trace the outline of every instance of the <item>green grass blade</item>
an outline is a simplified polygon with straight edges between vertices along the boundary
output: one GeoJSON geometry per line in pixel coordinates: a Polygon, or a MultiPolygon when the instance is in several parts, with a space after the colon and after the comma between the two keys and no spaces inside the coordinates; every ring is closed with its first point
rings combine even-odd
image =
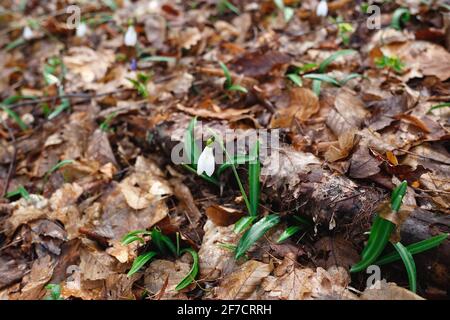
{"type": "Polygon", "coordinates": [[[391,27],[395,29],[400,30],[402,29],[402,24],[406,24],[410,20],[411,16],[410,11],[406,8],[399,8],[394,11],[394,12],[391,23],[391,27]]]}
{"type": "Polygon", "coordinates": [[[303,83],[302,80],[300,76],[294,73],[291,73],[286,75],[286,77],[289,79],[295,84],[300,87],[304,84],[303,83]]]}
{"type": "Polygon", "coordinates": [[[407,188],[407,181],[403,181],[402,183],[393,190],[391,197],[391,207],[393,211],[398,212],[400,209],[404,195],[406,194],[407,188]]]}
{"type": "Polygon", "coordinates": [[[5,48],[6,51],[10,51],[17,47],[18,47],[26,43],[26,40],[22,37],[20,37],[10,42],[5,48]]]}
{"type": "Polygon", "coordinates": [[[325,74],[308,74],[303,76],[303,77],[308,79],[317,80],[322,82],[326,82],[339,87],[340,85],[339,81],[336,79],[332,77],[325,74]]]}
{"type": "Polygon", "coordinates": [[[145,242],[146,241],[142,238],[138,236],[130,236],[126,238],[127,239],[122,240],[122,244],[125,245],[127,245],[133,242],[138,241],[142,243],[143,245],[145,242]]]}
{"type": "Polygon", "coordinates": [[[27,130],[28,128],[28,127],[23,121],[18,114],[9,108],[5,105],[2,105],[1,107],[11,119],[13,119],[19,126],[21,130],[27,130]]]}
{"type": "Polygon", "coordinates": [[[29,200],[30,198],[30,196],[27,190],[21,185],[18,188],[10,192],[6,193],[5,197],[8,198],[10,198],[19,195],[26,200],[29,200]]]}
{"type": "Polygon", "coordinates": [[[51,120],[55,118],[65,110],[69,108],[70,107],[70,103],[68,99],[62,99],[61,102],[61,104],[57,106],[55,110],[48,115],[48,120],[51,120]]]}
{"type": "Polygon", "coordinates": [[[75,161],[74,160],[68,159],[67,159],[59,162],[49,170],[47,171],[46,176],[50,175],[64,166],[71,164],[75,161]]]}
{"type": "Polygon", "coordinates": [[[224,63],[219,61],[219,64],[221,68],[223,71],[224,75],[226,79],[225,84],[225,88],[228,89],[233,85],[232,80],[232,78],[230,72],[228,68],[224,63]]]}
{"type": "Polygon", "coordinates": [[[417,286],[417,281],[416,268],[414,260],[410,252],[399,242],[397,242],[394,246],[403,261],[404,264],[408,274],[409,286],[409,287],[412,292],[416,292],[417,286]]]}
{"type": "Polygon", "coordinates": [[[240,191],[246,205],[247,209],[250,215],[251,209],[251,207],[247,196],[235,166],[232,162],[231,158],[226,149],[220,136],[217,135],[214,131],[209,128],[208,129],[211,134],[212,134],[215,139],[219,144],[223,152],[225,153],[226,157],[226,161],[228,161],[231,163],[231,167],[234,175],[238,184],[240,191]]]}
{"type": "Polygon", "coordinates": [[[154,243],[162,255],[164,255],[167,253],[167,249],[169,249],[174,256],[177,256],[177,250],[171,239],[163,234],[161,231],[156,228],[154,228],[151,233],[152,242],[154,243]]]}
{"type": "Polygon", "coordinates": [[[231,85],[228,89],[230,91],[238,91],[244,93],[248,93],[248,90],[244,87],[240,85],[236,84],[231,85]]]}
{"type": "Polygon", "coordinates": [[[429,113],[434,110],[446,107],[450,107],[450,102],[445,102],[447,103],[442,103],[431,107],[428,111],[428,113],[429,113]]]}
{"type": "Polygon", "coordinates": [[[123,245],[127,245],[135,241],[140,241],[141,243],[145,243],[144,239],[140,236],[151,235],[151,232],[150,232],[146,230],[136,230],[126,234],[126,235],[122,237],[121,242],[123,245]]]}
{"type": "Polygon", "coordinates": [[[255,216],[244,216],[236,222],[234,228],[234,232],[238,234],[239,233],[243,232],[245,230],[255,221],[257,217],[255,216]]]}
{"type": "Polygon", "coordinates": [[[320,96],[321,88],[321,81],[319,80],[313,80],[312,87],[313,92],[318,96],[320,96]]]}
{"type": "Polygon", "coordinates": [[[318,72],[321,73],[325,72],[326,68],[334,61],[338,58],[342,56],[351,54],[357,52],[354,50],[350,49],[347,49],[343,50],[337,51],[330,55],[329,57],[322,61],[323,62],[319,65],[318,72]]]}
{"type": "Polygon", "coordinates": [[[248,230],[244,234],[241,238],[237,246],[235,253],[235,258],[238,259],[243,256],[252,245],[259,239],[270,229],[279,223],[280,219],[278,215],[273,214],[265,217],[260,220],[256,223],[248,230]]]}
{"type": "Polygon", "coordinates": [[[185,277],[176,287],[175,289],[178,291],[183,289],[189,286],[195,279],[198,273],[199,269],[199,260],[198,253],[194,250],[192,248],[188,248],[181,251],[183,252],[181,253],[186,252],[190,253],[193,259],[193,264],[189,272],[185,277]]]}
{"type": "Polygon", "coordinates": [[[277,241],[277,243],[280,243],[286,240],[294,235],[300,231],[301,231],[302,228],[298,226],[290,226],[281,234],[277,241]]]}
{"type": "Polygon", "coordinates": [[[147,56],[149,57],[144,57],[140,59],[141,61],[148,62],[164,62],[171,63],[169,62],[174,62],[177,60],[173,57],[161,56],[147,56]]]}
{"type": "Polygon", "coordinates": [[[128,273],[127,276],[129,277],[140,270],[140,269],[158,253],[151,251],[137,257],[134,261],[131,268],[128,273]]]}
{"type": "MultiPolygon", "coordinates": [[[[412,255],[420,253],[429,250],[438,246],[445,240],[447,239],[449,235],[448,233],[443,233],[445,234],[438,235],[406,246],[406,248],[412,255]]],[[[374,263],[377,265],[383,265],[400,260],[401,258],[398,252],[394,251],[382,257],[374,263]]]]}
{"type": "Polygon", "coordinates": [[[260,178],[261,164],[259,158],[259,140],[255,144],[250,152],[250,157],[255,160],[249,161],[248,165],[249,175],[249,190],[250,214],[256,217],[258,214],[258,210],[260,195],[260,178]]]}
{"type": "Polygon", "coordinates": [[[345,78],[340,81],[339,81],[341,86],[345,86],[347,83],[348,82],[351,80],[360,77],[358,78],[363,78],[363,75],[356,73],[352,73],[348,75],[345,78]]]}
{"type": "Polygon", "coordinates": [[[197,117],[193,117],[188,126],[184,141],[184,145],[186,153],[189,158],[190,165],[195,169],[200,155],[200,151],[195,141],[195,129],[197,121],[197,117]]]}
{"type": "Polygon", "coordinates": [[[238,15],[240,14],[240,9],[235,6],[227,0],[219,0],[218,5],[218,11],[221,16],[225,11],[227,9],[238,15]]]}

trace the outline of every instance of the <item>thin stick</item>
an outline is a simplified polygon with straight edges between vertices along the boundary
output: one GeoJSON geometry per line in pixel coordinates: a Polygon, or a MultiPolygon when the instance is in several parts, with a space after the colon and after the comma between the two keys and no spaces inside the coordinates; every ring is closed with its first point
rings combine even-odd
{"type": "Polygon", "coordinates": [[[72,93],[61,95],[44,97],[37,99],[22,101],[12,104],[8,106],[11,110],[17,107],[25,105],[38,104],[43,102],[47,102],[52,101],[58,99],[72,98],[93,99],[110,95],[112,95],[128,91],[136,90],[131,88],[125,88],[127,89],[122,89],[103,93],[99,94],[76,93],[72,93]]]}
{"type": "Polygon", "coordinates": [[[12,130],[3,119],[0,118],[3,124],[7,130],[9,135],[12,142],[13,150],[13,154],[8,171],[7,177],[6,180],[3,191],[3,197],[5,197],[7,193],[12,175],[14,174],[15,168],[15,164],[17,156],[17,149],[16,140],[14,134],[12,130]]]}

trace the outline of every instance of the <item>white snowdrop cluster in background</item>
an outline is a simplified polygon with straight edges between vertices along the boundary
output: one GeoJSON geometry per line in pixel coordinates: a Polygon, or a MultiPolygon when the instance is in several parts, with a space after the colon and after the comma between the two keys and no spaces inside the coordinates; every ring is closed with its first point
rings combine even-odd
{"type": "Polygon", "coordinates": [[[33,33],[32,29],[28,26],[27,26],[23,28],[23,33],[22,35],[25,40],[29,40],[33,38],[33,33]]]}
{"type": "Polygon", "coordinates": [[[328,8],[327,1],[325,0],[321,0],[318,5],[316,11],[316,15],[320,17],[326,17],[328,13],[328,8]]]}
{"type": "Polygon", "coordinates": [[[130,25],[128,28],[124,38],[124,44],[127,46],[135,46],[137,42],[137,34],[134,28],[134,26],[130,25]]]}
{"type": "Polygon", "coordinates": [[[80,38],[84,37],[87,32],[87,24],[83,22],[82,22],[77,26],[76,31],[76,36],[80,38]]]}

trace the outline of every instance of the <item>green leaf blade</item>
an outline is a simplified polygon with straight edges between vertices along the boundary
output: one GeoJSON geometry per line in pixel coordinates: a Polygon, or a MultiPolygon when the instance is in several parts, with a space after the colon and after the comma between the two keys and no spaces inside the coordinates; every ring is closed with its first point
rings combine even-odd
{"type": "Polygon", "coordinates": [[[265,234],[268,230],[277,225],[280,221],[279,215],[273,214],[263,218],[256,223],[248,230],[244,234],[241,238],[236,249],[235,254],[235,258],[238,259],[243,256],[252,245],[265,234]]]}
{"type": "Polygon", "coordinates": [[[129,277],[137,272],[149,261],[158,253],[151,251],[137,257],[134,261],[131,268],[127,274],[128,278],[129,277]]]}
{"type": "Polygon", "coordinates": [[[355,53],[357,51],[350,49],[346,49],[344,50],[340,50],[335,52],[329,56],[329,57],[322,61],[323,62],[319,65],[318,72],[321,73],[325,72],[328,66],[338,58],[342,56],[343,56],[355,53]]]}
{"type": "Polygon", "coordinates": [[[416,268],[414,260],[411,253],[399,242],[397,242],[394,246],[403,261],[408,274],[409,285],[410,289],[412,292],[416,292],[417,288],[417,279],[416,268]]]}
{"type": "Polygon", "coordinates": [[[175,289],[175,290],[179,291],[187,287],[193,282],[194,282],[199,270],[199,257],[197,252],[191,248],[188,248],[181,251],[182,252],[186,252],[190,253],[193,259],[193,263],[191,268],[189,272],[178,284],[175,289]]]}
{"type": "Polygon", "coordinates": [[[277,241],[277,243],[281,243],[301,231],[302,228],[298,226],[290,226],[281,234],[277,241]]]}

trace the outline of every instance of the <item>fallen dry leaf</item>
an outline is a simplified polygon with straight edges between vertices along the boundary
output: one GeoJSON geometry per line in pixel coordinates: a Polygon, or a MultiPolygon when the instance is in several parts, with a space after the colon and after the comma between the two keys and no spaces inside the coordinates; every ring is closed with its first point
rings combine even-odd
{"type": "Polygon", "coordinates": [[[229,300],[234,299],[256,299],[256,292],[263,280],[265,278],[269,275],[273,268],[270,264],[267,264],[253,260],[246,262],[237,270],[228,276],[222,279],[219,286],[215,288],[215,294],[216,298],[229,300]]]}
{"type": "Polygon", "coordinates": [[[310,89],[302,88],[295,88],[290,91],[290,101],[288,107],[280,110],[276,113],[272,119],[270,126],[273,128],[289,128],[293,123],[296,119],[301,122],[309,119],[313,115],[319,111],[319,100],[317,96],[310,89]]]}

